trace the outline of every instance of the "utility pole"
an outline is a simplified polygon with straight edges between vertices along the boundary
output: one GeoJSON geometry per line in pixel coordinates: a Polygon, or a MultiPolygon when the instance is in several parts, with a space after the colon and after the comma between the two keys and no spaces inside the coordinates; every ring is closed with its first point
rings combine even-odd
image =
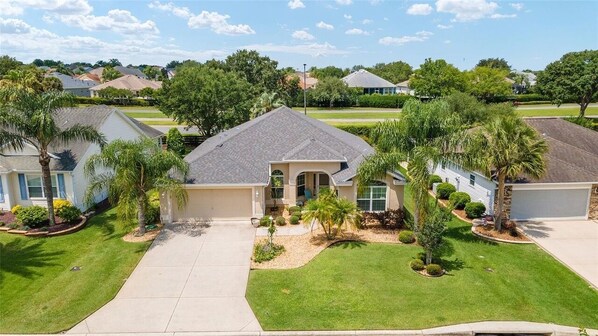
{"type": "Polygon", "coordinates": [[[303,94],[304,110],[304,114],[307,115],[306,108],[306,65],[304,62],[303,67],[304,68],[303,75],[303,94]]]}

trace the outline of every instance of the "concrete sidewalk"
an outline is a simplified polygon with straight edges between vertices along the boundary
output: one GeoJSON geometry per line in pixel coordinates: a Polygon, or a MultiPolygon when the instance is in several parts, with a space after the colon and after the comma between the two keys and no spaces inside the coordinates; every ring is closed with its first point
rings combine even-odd
{"type": "Polygon", "coordinates": [[[114,299],[68,332],[72,334],[125,333],[147,333],[221,331],[237,332],[244,331],[261,331],[260,326],[245,298],[245,292],[247,283],[255,231],[249,222],[237,223],[212,223],[208,226],[197,224],[172,224],[165,227],[114,299]]]}

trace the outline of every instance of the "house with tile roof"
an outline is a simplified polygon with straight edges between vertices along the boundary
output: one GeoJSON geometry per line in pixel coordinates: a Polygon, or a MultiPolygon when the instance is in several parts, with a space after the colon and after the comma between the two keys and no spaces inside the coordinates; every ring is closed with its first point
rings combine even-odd
{"type": "Polygon", "coordinates": [[[93,97],[97,97],[100,90],[110,87],[118,89],[125,89],[131,91],[136,97],[142,89],[147,88],[158,89],[162,87],[162,82],[158,81],[153,81],[145,79],[132,75],[126,75],[113,80],[97,85],[90,88],[92,98],[93,97]]]}
{"type": "MultiPolygon", "coordinates": [[[[24,149],[18,151],[8,148],[0,148],[0,208],[8,210],[17,205],[27,206],[32,205],[47,206],[41,180],[41,167],[38,160],[38,150],[32,146],[27,145],[24,149]]],[[[84,165],[88,157],[100,151],[99,146],[85,142],[72,142],[67,145],[57,146],[50,148],[53,195],[57,198],[66,199],[82,210],[87,208],[84,198],[88,183],[84,173],[84,165]]],[[[77,124],[91,126],[104,134],[108,142],[118,139],[136,139],[140,137],[146,137],[155,138],[160,137],[162,133],[127,116],[118,109],[107,106],[91,106],[83,108],[63,108],[57,111],[56,118],[56,124],[60,127],[68,128],[77,124]]],[[[95,201],[101,201],[107,197],[103,194],[98,194],[95,201]]]]}
{"type": "Polygon", "coordinates": [[[274,205],[294,206],[316,196],[323,189],[332,189],[339,195],[355,202],[363,211],[380,211],[403,208],[403,190],[406,180],[399,172],[390,172],[383,178],[358,190],[356,178],[358,166],[368,156],[374,153],[374,149],[361,138],[284,106],[209,138],[184,158],[190,165],[185,186],[188,193],[188,204],[182,208],[176,207],[176,201],[166,196],[162,202],[162,219],[167,222],[193,219],[200,220],[241,220],[263,216],[268,208],[274,205]]]}
{"type": "Polygon", "coordinates": [[[350,87],[355,88],[359,88],[363,89],[363,94],[396,94],[397,89],[396,85],[376,75],[375,75],[364,69],[360,69],[342,78],[343,81],[350,87]]]}
{"type": "MultiPolygon", "coordinates": [[[[529,118],[524,121],[532,127],[544,138],[548,145],[546,174],[538,180],[524,176],[507,183],[505,201],[506,211],[511,219],[522,220],[573,220],[598,219],[598,132],[580,126],[559,118],[529,118]]],[[[473,201],[479,201],[485,204],[488,212],[492,214],[496,205],[497,187],[496,181],[476,172],[454,165],[436,166],[434,173],[445,181],[455,185],[458,191],[468,192],[473,201]]]]}

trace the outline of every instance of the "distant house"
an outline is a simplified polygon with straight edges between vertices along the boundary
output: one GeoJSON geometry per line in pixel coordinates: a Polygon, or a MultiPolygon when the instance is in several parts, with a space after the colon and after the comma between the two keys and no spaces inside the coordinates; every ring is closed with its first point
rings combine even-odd
{"type": "Polygon", "coordinates": [[[138,95],[140,90],[147,88],[158,89],[162,87],[162,82],[158,81],[152,81],[145,79],[143,79],[133,75],[126,75],[113,80],[90,88],[91,93],[92,97],[98,97],[98,91],[106,88],[111,87],[118,89],[125,89],[131,91],[134,95],[138,95]]]}
{"type": "MultiPolygon", "coordinates": [[[[34,205],[46,206],[46,202],[41,179],[41,168],[38,161],[38,152],[36,148],[26,145],[23,149],[18,151],[8,148],[0,148],[0,208],[7,210],[17,205],[27,206],[34,205]]],[[[66,199],[82,210],[87,208],[84,199],[88,183],[84,173],[84,164],[92,154],[99,153],[100,149],[97,145],[86,142],[72,142],[65,146],[57,146],[50,148],[53,194],[55,198],[66,199]]],[[[158,138],[162,133],[125,115],[118,109],[106,106],[91,106],[83,108],[64,108],[57,111],[56,118],[56,124],[60,127],[68,128],[76,124],[91,126],[106,136],[108,142],[118,139],[136,139],[142,137],[158,138]]],[[[106,198],[106,194],[98,194],[95,201],[100,201],[106,198]]]]}
{"type": "Polygon", "coordinates": [[[96,81],[78,79],[71,76],[56,72],[52,72],[46,76],[58,78],[61,82],[63,87],[63,91],[68,92],[76,96],[85,97],[91,97],[90,88],[99,84],[99,82],[94,82],[96,81]]]}
{"type": "Polygon", "coordinates": [[[165,72],[166,70],[166,75],[168,79],[173,79],[176,74],[176,69],[174,68],[164,68],[165,72]]]}
{"type": "Polygon", "coordinates": [[[358,88],[362,88],[364,94],[372,94],[376,93],[381,94],[396,94],[397,89],[396,85],[378,76],[371,73],[364,69],[361,69],[348,75],[342,79],[349,87],[358,88]]]}
{"type": "Polygon", "coordinates": [[[515,71],[514,73],[516,77],[520,77],[523,76],[523,81],[519,84],[514,81],[513,81],[512,85],[514,93],[524,93],[532,87],[536,85],[537,77],[536,75],[530,72],[515,71]]]}
{"type": "Polygon", "coordinates": [[[96,74],[89,73],[85,73],[78,76],[77,77],[78,79],[86,81],[94,81],[92,82],[100,83],[101,81],[101,77],[96,74]]]}
{"type": "MultiPolygon", "coordinates": [[[[132,68],[121,66],[116,66],[113,68],[124,76],[128,75],[132,75],[143,79],[148,79],[148,78],[143,72],[136,68],[132,68]]],[[[100,78],[101,81],[103,75],[104,67],[99,67],[89,71],[88,74],[94,75],[100,78]]]]}
{"type": "Polygon", "coordinates": [[[306,72],[304,77],[304,73],[300,71],[296,71],[293,75],[289,75],[294,77],[295,76],[299,78],[299,85],[301,89],[305,88],[306,89],[311,89],[317,85],[318,81],[318,79],[314,77],[311,77],[310,73],[306,72]],[[304,78],[305,80],[305,87],[304,84],[304,78]]]}
{"type": "Polygon", "coordinates": [[[409,85],[409,80],[408,80],[401,82],[396,85],[396,89],[398,94],[415,95],[415,91],[410,88],[409,85]]]}

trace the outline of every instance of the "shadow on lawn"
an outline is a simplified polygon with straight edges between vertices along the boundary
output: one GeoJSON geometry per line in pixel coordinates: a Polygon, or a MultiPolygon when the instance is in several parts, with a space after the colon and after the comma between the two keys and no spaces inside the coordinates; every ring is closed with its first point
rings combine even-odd
{"type": "Polygon", "coordinates": [[[62,251],[46,251],[44,248],[45,241],[41,239],[20,238],[16,238],[12,241],[4,244],[0,243],[0,255],[2,259],[0,263],[0,283],[4,280],[4,273],[11,273],[26,278],[32,278],[43,274],[35,269],[38,268],[57,265],[54,261],[59,256],[65,253],[62,251]]]}
{"type": "Polygon", "coordinates": [[[458,226],[456,227],[449,227],[446,231],[446,237],[468,243],[475,243],[494,246],[498,246],[498,243],[482,239],[477,237],[472,234],[470,226],[458,226]]]}
{"type": "Polygon", "coordinates": [[[330,247],[333,248],[354,249],[363,247],[367,245],[367,243],[362,241],[355,241],[351,240],[349,241],[341,241],[333,243],[330,247]]]}

